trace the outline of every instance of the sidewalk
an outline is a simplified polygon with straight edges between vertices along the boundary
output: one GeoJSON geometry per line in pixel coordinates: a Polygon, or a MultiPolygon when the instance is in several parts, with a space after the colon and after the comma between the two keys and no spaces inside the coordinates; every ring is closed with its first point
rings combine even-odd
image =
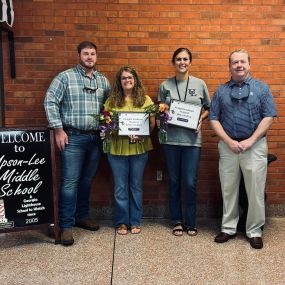
{"type": "Polygon", "coordinates": [[[100,230],[96,232],[89,232],[78,228],[74,228],[75,238],[75,244],[70,247],[64,247],[60,245],[54,245],[53,240],[47,237],[45,233],[37,231],[30,231],[4,234],[0,234],[0,285],[35,285],[39,284],[48,285],[92,285],[115,285],[142,284],[146,285],[213,284],[285,284],[285,218],[268,218],[264,234],[264,247],[261,251],[252,249],[242,234],[224,244],[213,243],[214,235],[219,232],[220,221],[215,219],[198,219],[198,226],[199,234],[195,237],[190,237],[185,234],[182,238],[173,236],[166,220],[160,219],[155,220],[145,219],[143,221],[141,234],[121,236],[116,234],[111,221],[102,221],[100,230]]]}

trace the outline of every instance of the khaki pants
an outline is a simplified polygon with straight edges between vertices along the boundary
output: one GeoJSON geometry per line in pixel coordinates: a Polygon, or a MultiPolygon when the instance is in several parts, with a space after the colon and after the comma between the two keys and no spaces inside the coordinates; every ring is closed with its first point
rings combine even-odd
{"type": "Polygon", "coordinates": [[[263,234],[261,228],[265,222],[265,212],[264,195],[267,172],[267,151],[268,153],[266,137],[264,137],[257,142],[249,149],[243,153],[237,154],[231,151],[226,144],[222,141],[219,142],[218,147],[220,156],[219,165],[219,170],[223,201],[223,215],[221,231],[231,235],[236,233],[236,229],[239,217],[239,208],[238,204],[239,196],[239,189],[241,174],[241,170],[243,174],[249,204],[246,225],[246,233],[249,238],[255,237],[259,237],[263,234]]]}

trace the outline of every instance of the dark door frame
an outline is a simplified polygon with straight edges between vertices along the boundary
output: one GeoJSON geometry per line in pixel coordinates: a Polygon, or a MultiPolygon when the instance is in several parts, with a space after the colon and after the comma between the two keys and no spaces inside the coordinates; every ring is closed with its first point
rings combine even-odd
{"type": "Polygon", "coordinates": [[[12,31],[4,26],[4,24],[0,23],[0,100],[1,120],[1,127],[4,128],[5,126],[5,106],[4,85],[4,77],[3,56],[3,44],[2,46],[3,40],[3,32],[7,33],[8,37],[9,49],[9,55],[10,71],[10,75],[12,79],[16,79],[16,73],[15,56],[14,39],[14,35],[12,31]]]}

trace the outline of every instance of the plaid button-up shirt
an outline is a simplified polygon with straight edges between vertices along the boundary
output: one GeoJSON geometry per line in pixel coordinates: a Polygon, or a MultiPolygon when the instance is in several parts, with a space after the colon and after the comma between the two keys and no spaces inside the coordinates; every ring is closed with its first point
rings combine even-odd
{"type": "Polygon", "coordinates": [[[98,124],[95,119],[90,115],[95,114],[99,114],[107,97],[110,88],[110,84],[106,77],[97,71],[94,71],[91,78],[87,76],[84,69],[78,64],[77,66],[62,72],[55,77],[52,82],[47,91],[44,103],[46,113],[50,128],[56,128],[71,127],[82,130],[91,130],[98,129],[98,124]]]}

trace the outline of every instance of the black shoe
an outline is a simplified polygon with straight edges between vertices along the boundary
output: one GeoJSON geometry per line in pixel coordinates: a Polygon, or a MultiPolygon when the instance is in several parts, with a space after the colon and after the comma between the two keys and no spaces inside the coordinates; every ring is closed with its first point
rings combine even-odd
{"type": "Polygon", "coordinates": [[[257,249],[262,249],[263,247],[263,242],[261,237],[256,237],[248,238],[247,236],[247,239],[249,242],[252,248],[257,249]]]}
{"type": "Polygon", "coordinates": [[[214,241],[217,243],[223,243],[227,242],[230,239],[232,239],[236,237],[236,234],[232,235],[222,232],[221,232],[215,237],[214,241]]]}

